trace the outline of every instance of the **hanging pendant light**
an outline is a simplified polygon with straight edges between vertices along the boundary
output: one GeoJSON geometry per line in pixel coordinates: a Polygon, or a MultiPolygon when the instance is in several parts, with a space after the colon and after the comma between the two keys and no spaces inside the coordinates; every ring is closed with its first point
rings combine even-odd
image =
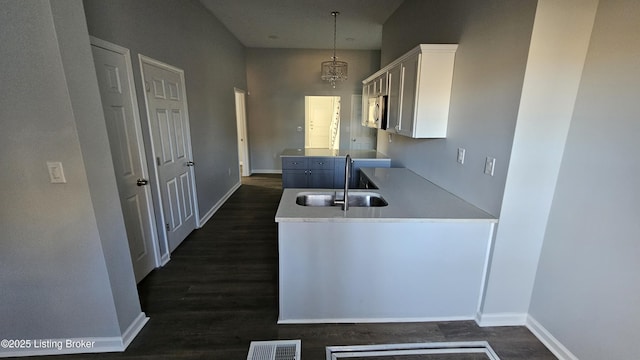
{"type": "Polygon", "coordinates": [[[338,61],[336,55],[336,45],[337,23],[337,16],[340,12],[334,11],[330,14],[334,17],[334,34],[333,55],[331,61],[326,61],[322,62],[321,67],[321,79],[330,82],[334,89],[336,86],[336,81],[343,81],[347,79],[348,64],[343,61],[338,61]]]}

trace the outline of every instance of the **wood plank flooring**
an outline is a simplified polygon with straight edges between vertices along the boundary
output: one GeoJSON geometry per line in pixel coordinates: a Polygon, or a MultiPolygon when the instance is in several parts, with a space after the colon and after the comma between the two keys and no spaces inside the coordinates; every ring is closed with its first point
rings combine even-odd
{"type": "Polygon", "coordinates": [[[277,325],[278,299],[278,272],[277,227],[274,218],[281,194],[281,177],[277,175],[260,175],[243,179],[243,184],[202,229],[195,230],[174,252],[169,263],[163,268],[155,270],[138,285],[142,308],[151,319],[124,353],[67,355],[45,358],[82,360],[115,359],[178,359],[183,360],[198,359],[245,360],[250,342],[255,340],[302,339],[302,360],[320,360],[325,358],[325,345],[357,345],[390,343],[487,340],[502,360],[540,360],[557,359],[524,327],[505,327],[479,328],[474,321],[418,323],[353,324],[277,325]]]}

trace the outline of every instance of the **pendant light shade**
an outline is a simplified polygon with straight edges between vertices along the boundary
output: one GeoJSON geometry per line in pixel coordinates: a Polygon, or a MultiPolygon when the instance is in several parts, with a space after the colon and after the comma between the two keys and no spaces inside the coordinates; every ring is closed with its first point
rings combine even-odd
{"type": "Polygon", "coordinates": [[[336,55],[336,47],[337,25],[337,15],[339,15],[339,12],[335,11],[330,14],[334,17],[334,36],[333,53],[332,60],[322,62],[321,67],[321,79],[325,81],[329,81],[334,89],[336,86],[336,81],[343,81],[347,79],[348,71],[348,64],[343,61],[338,61],[336,55]]]}

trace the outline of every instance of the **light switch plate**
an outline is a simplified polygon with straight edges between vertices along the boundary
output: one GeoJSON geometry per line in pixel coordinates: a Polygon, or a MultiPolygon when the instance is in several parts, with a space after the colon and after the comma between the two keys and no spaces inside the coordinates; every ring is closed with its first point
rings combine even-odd
{"type": "Polygon", "coordinates": [[[458,148],[457,158],[457,162],[460,164],[464,164],[465,155],[466,151],[464,148],[458,148]]]}
{"type": "Polygon", "coordinates": [[[488,175],[493,176],[494,174],[495,163],[496,159],[491,157],[487,157],[485,163],[484,173],[488,175]]]}
{"type": "Polygon", "coordinates": [[[46,162],[47,166],[51,183],[66,183],[66,179],[64,174],[63,167],[61,162],[46,162]]]}

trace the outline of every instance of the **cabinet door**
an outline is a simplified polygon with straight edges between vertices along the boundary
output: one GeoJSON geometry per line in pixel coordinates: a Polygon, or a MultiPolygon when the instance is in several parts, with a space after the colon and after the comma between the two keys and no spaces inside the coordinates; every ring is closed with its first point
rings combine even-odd
{"type": "Polygon", "coordinates": [[[313,169],[308,171],[308,187],[315,188],[333,188],[334,180],[334,174],[332,170],[319,170],[313,169]]]}
{"type": "Polygon", "coordinates": [[[369,91],[369,83],[365,84],[363,84],[362,97],[362,113],[361,124],[363,127],[367,127],[368,117],[368,100],[370,95],[371,95],[369,91]]]}
{"type": "Polygon", "coordinates": [[[387,73],[385,73],[381,75],[375,80],[376,86],[376,91],[377,95],[386,95],[387,93],[387,84],[388,86],[387,79],[387,73]]]}
{"type": "Polygon", "coordinates": [[[399,120],[398,133],[407,136],[413,136],[414,123],[415,119],[415,110],[418,74],[419,58],[420,54],[415,54],[403,61],[401,65],[401,79],[402,77],[401,85],[400,116],[399,120]]]}
{"type": "Polygon", "coordinates": [[[320,169],[333,170],[334,166],[334,158],[330,157],[312,157],[308,159],[308,167],[311,169],[320,169]]]}
{"type": "Polygon", "coordinates": [[[284,170],[295,169],[304,169],[308,168],[308,162],[307,158],[298,156],[283,156],[282,159],[282,169],[284,170]]]}
{"type": "Polygon", "coordinates": [[[282,175],[282,180],[283,188],[304,188],[308,187],[308,170],[283,170],[282,175]]]}
{"type": "Polygon", "coordinates": [[[335,160],[334,171],[334,188],[339,189],[344,188],[345,176],[345,158],[336,158],[335,160]]]}
{"type": "Polygon", "coordinates": [[[402,67],[400,63],[388,71],[388,94],[387,129],[393,132],[398,131],[400,111],[401,89],[401,84],[402,80],[401,76],[402,72],[402,67]]]}

